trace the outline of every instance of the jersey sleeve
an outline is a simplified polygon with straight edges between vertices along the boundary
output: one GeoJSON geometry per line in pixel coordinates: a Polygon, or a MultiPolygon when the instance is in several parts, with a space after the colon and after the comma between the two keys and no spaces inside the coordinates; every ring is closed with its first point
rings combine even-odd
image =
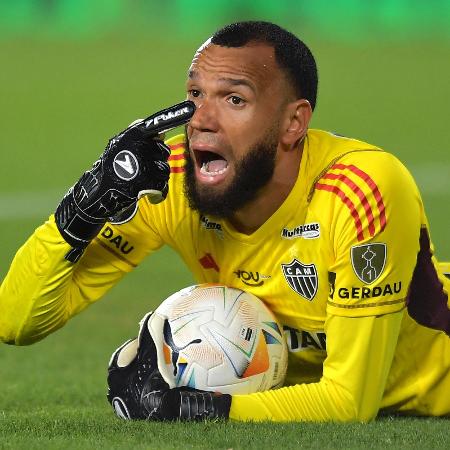
{"type": "Polygon", "coordinates": [[[325,330],[327,334],[327,355],[321,380],[317,383],[301,384],[253,394],[233,396],[229,418],[244,421],[310,421],[317,422],[332,421],[336,422],[369,421],[375,417],[378,412],[395,349],[402,319],[403,311],[376,317],[372,316],[353,318],[341,316],[330,316],[327,320],[325,330]]]}
{"type": "Polygon", "coordinates": [[[184,140],[182,135],[173,137],[167,141],[172,153],[169,159],[171,174],[168,199],[157,205],[152,205],[146,197],[141,198],[134,213],[114,223],[107,222],[96,238],[93,239],[78,262],[73,264],[64,259],[70,247],[61,236],[56,226],[53,216],[43,225],[37,229],[17,253],[0,288],[0,341],[18,345],[30,344],[39,340],[61,327],[72,317],[100,298],[126,274],[134,269],[146,256],[166,243],[173,246],[173,236],[178,224],[186,215],[182,192],[182,178],[178,175],[184,172],[183,164],[184,140]]]}
{"type": "Polygon", "coordinates": [[[3,342],[19,345],[32,344],[60,328],[72,317],[100,298],[126,274],[132,270],[146,255],[160,247],[163,243],[158,234],[151,226],[145,213],[147,199],[142,199],[134,217],[127,222],[119,225],[107,223],[96,238],[89,244],[80,260],[74,264],[65,260],[65,256],[71,248],[60,235],[52,216],[45,224],[38,228],[16,254],[9,271],[0,288],[0,338],[3,342]]]}
{"type": "Polygon", "coordinates": [[[405,307],[408,291],[418,254],[422,212],[422,204],[418,190],[410,174],[400,162],[390,154],[379,151],[368,151],[348,154],[328,169],[316,184],[316,199],[327,217],[331,259],[328,269],[328,278],[330,289],[326,313],[350,317],[385,314],[398,311],[405,307]]]}

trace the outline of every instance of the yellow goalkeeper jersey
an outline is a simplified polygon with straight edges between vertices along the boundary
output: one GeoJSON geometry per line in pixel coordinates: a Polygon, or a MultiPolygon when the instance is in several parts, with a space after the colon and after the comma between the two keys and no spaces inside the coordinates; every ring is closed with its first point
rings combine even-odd
{"type": "Polygon", "coordinates": [[[394,156],[367,143],[318,130],[310,130],[306,138],[297,181],[288,197],[274,214],[250,236],[236,232],[227,221],[191,211],[183,192],[185,139],[181,135],[167,141],[171,148],[171,178],[168,198],[159,205],[151,205],[146,198],[140,200],[135,215],[124,223],[107,223],[75,266],[63,259],[69,248],[57,230],[53,217],[35,232],[17,254],[0,290],[0,338],[7,343],[27,344],[40,339],[60,327],[71,317],[99,298],[147,255],[167,243],[179,253],[199,283],[221,283],[249,291],[265,301],[283,325],[290,352],[286,386],[277,390],[233,397],[230,418],[242,420],[304,420],[321,421],[370,420],[380,411],[433,415],[450,415],[450,339],[445,333],[450,331],[450,312],[447,304],[450,282],[444,275],[445,267],[436,262],[430,242],[428,227],[420,195],[410,174],[394,156]]]}

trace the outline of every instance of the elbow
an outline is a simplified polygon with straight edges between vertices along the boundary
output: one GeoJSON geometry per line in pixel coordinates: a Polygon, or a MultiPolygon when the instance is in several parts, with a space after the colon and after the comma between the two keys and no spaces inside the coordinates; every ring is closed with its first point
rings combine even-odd
{"type": "Polygon", "coordinates": [[[379,410],[360,410],[356,409],[349,414],[346,414],[343,420],[339,420],[339,422],[346,423],[368,423],[372,421],[376,418],[378,411],[379,410]]]}
{"type": "Polygon", "coordinates": [[[331,420],[335,422],[346,423],[368,423],[375,419],[379,411],[380,401],[369,395],[361,395],[355,392],[351,392],[347,389],[334,385],[334,395],[332,396],[334,405],[331,411],[331,420]]]}
{"type": "Polygon", "coordinates": [[[34,339],[28,336],[25,336],[21,333],[16,328],[9,326],[5,326],[4,324],[0,324],[0,341],[6,344],[11,345],[22,346],[29,345],[33,343],[38,341],[40,339],[34,339]]]}
{"type": "Polygon", "coordinates": [[[368,423],[374,420],[377,415],[379,410],[378,405],[368,405],[363,402],[359,403],[356,399],[349,400],[348,398],[344,405],[346,406],[339,408],[341,413],[339,413],[336,421],[343,423],[368,423]]]}
{"type": "Polygon", "coordinates": [[[28,327],[24,324],[19,324],[12,320],[8,321],[2,320],[0,318],[0,342],[10,345],[23,346],[27,346],[39,341],[43,339],[49,332],[46,333],[41,330],[28,326],[28,327]]]}
{"type": "Polygon", "coordinates": [[[0,306],[0,341],[6,344],[13,345],[20,345],[18,337],[19,337],[19,331],[16,323],[8,318],[7,313],[6,315],[0,306]]]}

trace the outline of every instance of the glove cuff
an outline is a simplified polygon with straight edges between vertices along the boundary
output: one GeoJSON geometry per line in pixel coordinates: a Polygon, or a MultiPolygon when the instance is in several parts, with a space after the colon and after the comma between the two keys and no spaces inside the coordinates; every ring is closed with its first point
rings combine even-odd
{"type": "Polygon", "coordinates": [[[70,244],[73,248],[64,258],[75,263],[82,254],[84,250],[90,242],[100,231],[106,221],[105,219],[99,219],[88,216],[78,208],[74,199],[73,188],[71,188],[61,201],[56,210],[55,215],[55,222],[59,231],[66,242],[70,244]]]}
{"type": "Polygon", "coordinates": [[[220,418],[223,419],[228,419],[232,399],[231,395],[198,390],[186,387],[168,389],[158,400],[159,407],[156,409],[154,414],[149,416],[150,419],[163,420],[180,420],[195,421],[220,418]]]}

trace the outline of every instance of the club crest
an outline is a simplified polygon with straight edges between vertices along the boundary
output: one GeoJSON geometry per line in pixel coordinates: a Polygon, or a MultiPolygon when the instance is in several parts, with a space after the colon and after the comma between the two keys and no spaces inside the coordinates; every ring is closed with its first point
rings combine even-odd
{"type": "Polygon", "coordinates": [[[303,264],[295,258],[290,264],[281,264],[284,276],[290,287],[297,293],[306,299],[310,301],[313,299],[317,292],[318,286],[318,277],[316,268],[314,264],[303,264]]]}
{"type": "Polygon", "coordinates": [[[386,257],[387,252],[385,243],[371,243],[366,245],[355,246],[351,248],[351,260],[353,269],[357,277],[366,284],[370,284],[377,280],[383,272],[385,267],[386,257]]]}

